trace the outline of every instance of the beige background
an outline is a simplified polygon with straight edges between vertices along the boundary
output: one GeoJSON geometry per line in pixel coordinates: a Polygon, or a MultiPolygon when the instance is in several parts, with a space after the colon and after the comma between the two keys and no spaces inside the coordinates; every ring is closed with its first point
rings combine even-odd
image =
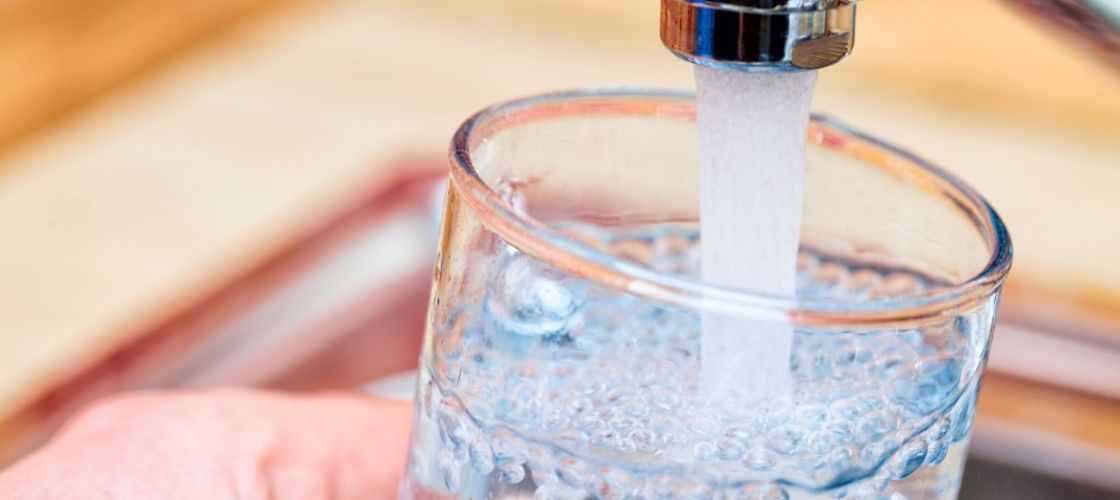
{"type": "MultiPolygon", "coordinates": [[[[376,181],[388,160],[415,150],[440,151],[460,119],[487,103],[549,90],[594,86],[691,87],[691,68],[669,56],[656,39],[656,1],[496,0],[410,2],[326,0],[283,8],[258,18],[6,151],[0,166],[0,412],[23,400],[96,354],[127,340],[127,335],[197,299],[376,181]]],[[[944,164],[983,191],[1007,219],[1017,244],[1014,285],[1120,308],[1120,264],[1115,220],[1120,216],[1120,78],[1072,45],[1050,37],[994,1],[944,0],[937,2],[872,1],[861,5],[859,38],[852,58],[823,72],[814,106],[944,164]]]]}

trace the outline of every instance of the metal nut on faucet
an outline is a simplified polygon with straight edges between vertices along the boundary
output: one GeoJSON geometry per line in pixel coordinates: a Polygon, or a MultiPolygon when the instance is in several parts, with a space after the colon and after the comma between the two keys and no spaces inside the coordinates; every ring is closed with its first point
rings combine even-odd
{"type": "Polygon", "coordinates": [[[854,45],[855,0],[661,0],[661,38],[665,46],[678,56],[695,64],[744,71],[790,71],[816,69],[831,65],[846,57],[854,45]]]}

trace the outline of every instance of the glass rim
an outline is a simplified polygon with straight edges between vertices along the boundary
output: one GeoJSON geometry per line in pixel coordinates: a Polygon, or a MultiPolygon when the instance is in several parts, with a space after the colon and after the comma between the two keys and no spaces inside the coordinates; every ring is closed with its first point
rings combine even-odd
{"type": "MultiPolygon", "coordinates": [[[[455,132],[449,150],[451,182],[469,207],[479,215],[483,224],[510,245],[563,271],[643,297],[696,310],[786,320],[796,325],[846,327],[918,322],[940,318],[970,307],[999,290],[1010,268],[1012,255],[1011,240],[1002,219],[984,198],[956,176],[909,152],[825,116],[813,114],[812,123],[879,149],[890,156],[904,160],[943,182],[954,191],[956,203],[967,202],[971,207],[960,207],[971,216],[971,223],[991,247],[988,262],[972,278],[935,292],[903,297],[887,297],[868,300],[774,295],[713,285],[693,278],[659,272],[640,264],[609,253],[570,237],[527,214],[517,212],[479,175],[472,160],[471,148],[483,125],[494,125],[490,132],[516,126],[519,122],[490,123],[517,111],[535,107],[591,100],[656,100],[681,106],[677,111],[694,111],[694,92],[638,88],[603,88],[547,93],[513,100],[491,106],[471,115],[455,132]]],[[[669,115],[656,113],[651,120],[669,115]]]]}

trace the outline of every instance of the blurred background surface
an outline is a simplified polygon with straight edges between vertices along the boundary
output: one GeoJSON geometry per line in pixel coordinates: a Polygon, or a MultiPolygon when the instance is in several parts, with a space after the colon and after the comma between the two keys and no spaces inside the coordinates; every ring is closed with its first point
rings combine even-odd
{"type": "MultiPolygon", "coordinates": [[[[601,86],[691,87],[691,67],[671,57],[657,39],[658,5],[653,0],[498,0],[399,2],[376,0],[25,0],[0,3],[0,238],[0,437],[8,461],[33,445],[78,404],[94,396],[127,388],[242,383],[301,389],[352,386],[414,365],[434,246],[432,200],[444,168],[443,151],[457,123],[485,104],[549,90],[601,86]]],[[[964,498],[1017,498],[1025,476],[1052,482],[1025,490],[1098,498],[1120,490],[1120,97],[1120,72],[1092,49],[1022,15],[1012,4],[994,0],[874,1],[860,5],[860,37],[852,57],[822,72],[814,107],[942,164],[982,191],[1009,223],[1017,250],[983,393],[964,498]]]]}

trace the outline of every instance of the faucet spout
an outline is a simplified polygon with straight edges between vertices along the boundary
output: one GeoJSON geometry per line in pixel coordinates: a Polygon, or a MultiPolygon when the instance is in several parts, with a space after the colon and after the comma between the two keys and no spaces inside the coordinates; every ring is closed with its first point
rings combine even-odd
{"type": "Polygon", "coordinates": [[[817,69],[834,64],[848,55],[854,43],[855,13],[855,0],[662,0],[660,33],[663,44],[679,57],[696,64],[732,70],[749,71],[791,71],[817,69]]]}

